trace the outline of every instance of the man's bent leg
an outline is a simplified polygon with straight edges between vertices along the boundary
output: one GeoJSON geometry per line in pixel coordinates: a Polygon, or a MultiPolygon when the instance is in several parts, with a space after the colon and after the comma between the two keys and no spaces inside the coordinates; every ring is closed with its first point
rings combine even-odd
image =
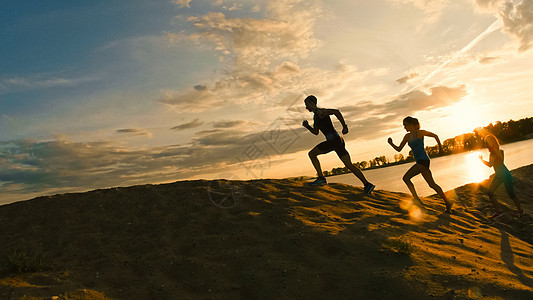
{"type": "Polygon", "coordinates": [[[348,169],[366,186],[369,183],[367,179],[365,177],[361,170],[354,166],[351,160],[351,158],[349,154],[343,155],[345,156],[340,157],[341,160],[348,169]]]}
{"type": "Polygon", "coordinates": [[[314,147],[308,154],[310,159],[317,173],[318,177],[324,178],[323,174],[320,163],[317,157],[319,155],[324,153],[317,147],[314,147]]]}

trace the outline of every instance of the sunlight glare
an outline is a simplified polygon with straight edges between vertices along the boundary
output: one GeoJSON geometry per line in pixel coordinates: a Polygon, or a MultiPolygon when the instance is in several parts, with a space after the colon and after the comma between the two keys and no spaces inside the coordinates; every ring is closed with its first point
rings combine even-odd
{"type": "Polygon", "coordinates": [[[476,127],[480,126],[481,120],[475,112],[478,110],[478,106],[470,100],[464,100],[450,107],[451,109],[451,114],[450,116],[451,120],[450,124],[455,127],[456,132],[461,133],[465,133],[472,132],[476,127]]]}
{"type": "Polygon", "coordinates": [[[423,212],[419,207],[414,204],[412,199],[402,199],[400,202],[400,208],[408,212],[409,215],[412,220],[421,220],[423,217],[423,212]]]}
{"type": "Polygon", "coordinates": [[[423,217],[423,212],[419,207],[415,206],[414,206],[409,209],[409,215],[412,220],[417,220],[417,221],[422,219],[423,217]]]}
{"type": "Polygon", "coordinates": [[[405,198],[407,199],[402,199],[400,202],[400,207],[402,210],[409,211],[409,210],[413,205],[412,201],[413,200],[405,198]]]}
{"type": "MultiPolygon", "coordinates": [[[[470,182],[480,182],[488,178],[491,173],[491,169],[486,166],[480,161],[479,156],[482,153],[479,151],[475,151],[468,153],[465,157],[465,166],[467,169],[467,174],[470,182]]],[[[488,160],[488,157],[484,157],[485,160],[488,160]]]]}

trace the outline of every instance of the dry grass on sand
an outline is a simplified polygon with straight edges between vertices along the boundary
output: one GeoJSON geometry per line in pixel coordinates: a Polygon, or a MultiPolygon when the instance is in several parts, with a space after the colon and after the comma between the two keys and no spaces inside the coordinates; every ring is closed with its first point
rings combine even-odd
{"type": "Polygon", "coordinates": [[[78,194],[69,194],[37,198],[0,207],[0,262],[3,272],[0,276],[0,299],[163,299],[208,298],[396,299],[533,299],[533,166],[513,170],[517,184],[516,189],[528,214],[520,220],[513,215],[514,206],[501,187],[497,194],[507,213],[496,221],[488,218],[492,210],[487,196],[480,192],[480,184],[471,184],[447,192],[455,200],[454,215],[445,215],[442,200],[434,196],[422,199],[428,208],[425,213],[412,208],[409,195],[378,190],[370,197],[363,195],[361,188],[340,184],[315,188],[305,187],[303,182],[295,179],[244,181],[186,181],[169,184],[107,189],[78,194]]]}

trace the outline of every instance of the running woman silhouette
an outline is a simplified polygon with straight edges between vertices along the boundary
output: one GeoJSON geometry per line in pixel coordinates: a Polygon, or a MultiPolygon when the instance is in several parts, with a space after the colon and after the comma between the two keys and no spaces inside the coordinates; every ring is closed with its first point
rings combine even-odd
{"type": "Polygon", "coordinates": [[[364,185],[364,194],[370,194],[376,186],[367,180],[361,170],[354,166],[352,162],[349,154],[346,149],[344,140],[335,129],[329,116],[334,114],[343,126],[342,134],[347,134],[349,131],[344,119],[339,110],[335,109],[327,109],[317,107],[317,98],[311,94],[304,101],[307,110],[314,113],[314,121],[313,126],[310,126],[307,120],[303,121],[302,125],[312,133],[317,136],[321,131],[327,140],[320,143],[313,148],[308,154],[311,161],[317,173],[318,177],[314,182],[308,184],[312,186],[319,186],[326,185],[327,181],[323,175],[319,160],[317,156],[335,151],[340,159],[344,164],[364,185]]]}
{"type": "Polygon", "coordinates": [[[503,213],[494,194],[497,188],[503,183],[509,196],[514,202],[517,208],[517,215],[520,219],[525,214],[515,193],[512,175],[504,163],[504,151],[500,149],[500,145],[498,139],[493,135],[482,129],[476,129],[475,132],[482,137],[485,144],[489,151],[489,161],[485,161],[480,153],[479,159],[487,166],[494,168],[495,173],[492,178],[487,192],[490,200],[493,205],[495,210],[493,215],[490,217],[495,218],[500,217],[503,213]]]}
{"type": "Polygon", "coordinates": [[[442,197],[445,203],[446,208],[445,213],[451,214],[452,203],[447,198],[442,189],[434,180],[430,168],[430,159],[424,148],[424,137],[426,136],[435,138],[439,147],[440,152],[442,153],[442,146],[439,137],[433,133],[425,130],[421,130],[419,120],[409,116],[404,119],[403,122],[404,127],[407,132],[399,146],[396,146],[393,142],[392,138],[388,137],[388,142],[396,151],[400,152],[407,143],[411,147],[416,163],[407,171],[403,177],[403,180],[416,200],[420,203],[422,203],[417,194],[414,185],[411,181],[411,178],[419,174],[421,174],[430,187],[436,191],[438,195],[442,197]]]}

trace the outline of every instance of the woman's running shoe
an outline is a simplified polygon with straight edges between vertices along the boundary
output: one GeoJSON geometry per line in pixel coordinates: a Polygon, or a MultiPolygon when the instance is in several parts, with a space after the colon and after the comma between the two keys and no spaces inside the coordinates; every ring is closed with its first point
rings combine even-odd
{"type": "Polygon", "coordinates": [[[371,183],[367,183],[364,187],[364,192],[365,194],[370,195],[374,189],[375,187],[376,186],[371,183]]]}
{"type": "Polygon", "coordinates": [[[323,177],[319,177],[313,182],[312,182],[307,183],[311,186],[322,186],[327,184],[327,182],[325,178],[323,177]]]}

